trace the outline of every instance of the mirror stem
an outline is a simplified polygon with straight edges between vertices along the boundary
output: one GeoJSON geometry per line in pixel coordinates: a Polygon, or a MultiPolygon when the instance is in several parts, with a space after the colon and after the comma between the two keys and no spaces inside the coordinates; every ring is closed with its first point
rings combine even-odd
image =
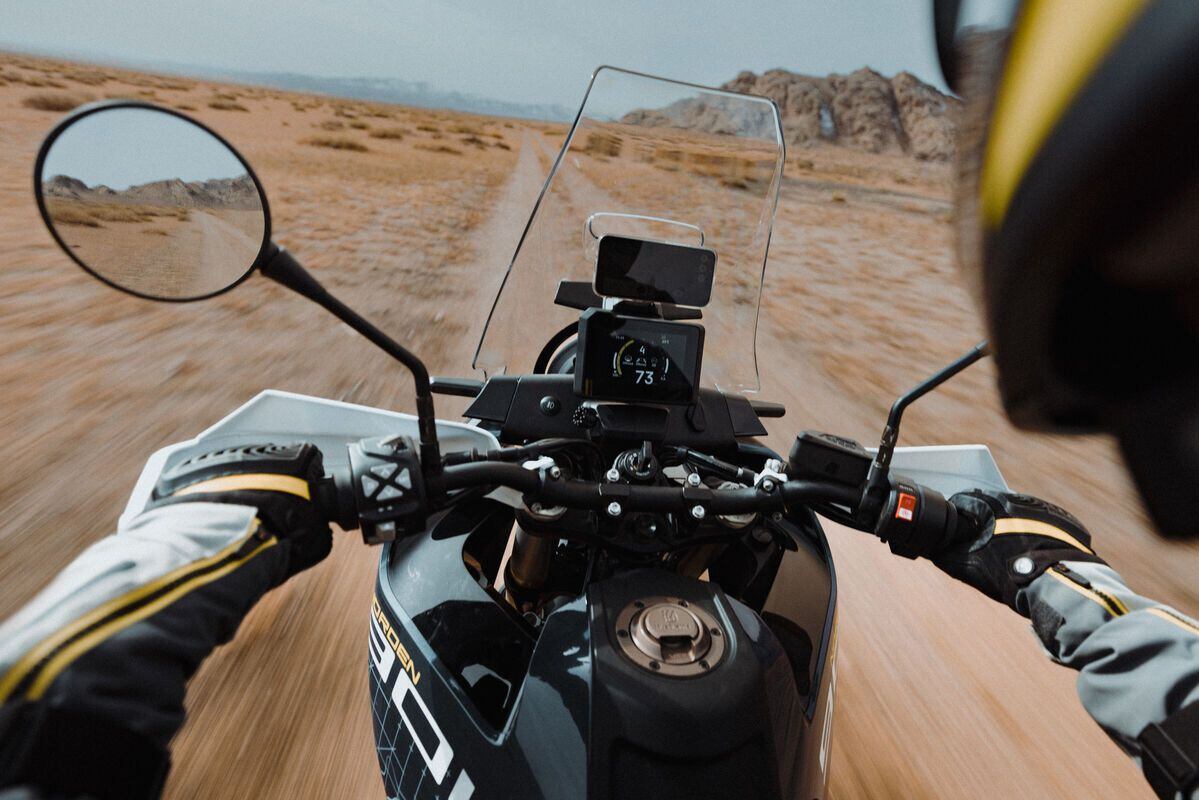
{"type": "Polygon", "coordinates": [[[884,469],[889,465],[897,440],[902,416],[907,407],[912,403],[989,354],[989,342],[984,340],[962,356],[897,399],[894,403],[890,411],[875,460],[875,466],[884,469]]]}
{"type": "Polygon", "coordinates": [[[875,458],[870,467],[858,513],[859,520],[873,523],[882,507],[889,491],[889,466],[897,443],[902,415],[909,405],[983,358],[990,354],[989,342],[984,340],[943,369],[899,397],[891,408],[875,458]]]}
{"type": "Polygon", "coordinates": [[[414,379],[422,465],[428,475],[440,474],[442,467],[433,398],[427,367],[419,358],[331,294],[285,249],[273,244],[259,272],[265,276],[320,305],[412,371],[414,379]]]}

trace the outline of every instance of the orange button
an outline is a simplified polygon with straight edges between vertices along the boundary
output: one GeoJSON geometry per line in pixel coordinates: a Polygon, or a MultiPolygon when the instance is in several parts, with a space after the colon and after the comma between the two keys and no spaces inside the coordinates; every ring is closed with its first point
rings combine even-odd
{"type": "Polygon", "coordinates": [[[917,503],[917,499],[914,495],[906,493],[900,493],[895,514],[895,518],[904,520],[909,522],[913,520],[917,503]]]}

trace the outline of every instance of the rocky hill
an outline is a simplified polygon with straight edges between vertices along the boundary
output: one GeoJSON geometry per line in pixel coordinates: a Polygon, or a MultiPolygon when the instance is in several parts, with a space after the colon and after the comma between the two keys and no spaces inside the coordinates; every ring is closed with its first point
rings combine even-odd
{"type": "MultiPolygon", "coordinates": [[[[809,76],[778,69],[759,74],[745,71],[721,88],[733,91],[772,98],[780,109],[786,140],[789,146],[809,147],[825,143],[874,152],[902,152],[921,160],[946,161],[953,157],[959,101],[904,71],[890,79],[866,67],[847,75],[809,76]]],[[[685,99],[663,108],[638,109],[623,116],[622,123],[651,126],[664,125],[719,134],[750,131],[768,136],[774,127],[771,115],[746,104],[709,96],[703,99],[685,99]]]]}
{"type": "Polygon", "coordinates": [[[769,97],[779,106],[788,144],[804,146],[825,142],[873,152],[903,152],[923,160],[945,161],[952,157],[960,102],[905,71],[888,78],[869,68],[862,68],[848,75],[833,74],[826,77],[809,76],[778,69],[758,74],[746,71],[724,85],[725,89],[769,97]]]}
{"type": "Polygon", "coordinates": [[[126,203],[145,205],[200,208],[256,209],[260,207],[257,189],[248,174],[236,177],[187,182],[177,178],[151,182],[133,186],[118,191],[101,184],[91,187],[82,181],[65,175],[57,175],[44,182],[43,189],[47,196],[86,201],[126,203]]]}

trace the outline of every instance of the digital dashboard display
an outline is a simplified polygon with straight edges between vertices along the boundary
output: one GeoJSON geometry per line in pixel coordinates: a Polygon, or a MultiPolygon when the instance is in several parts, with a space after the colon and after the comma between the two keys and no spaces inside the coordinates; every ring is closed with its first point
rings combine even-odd
{"type": "Polygon", "coordinates": [[[663,302],[692,307],[703,307],[711,300],[717,254],[709,249],[608,235],[600,239],[596,265],[595,290],[599,295],[648,302],[663,302]]]}
{"type": "Polygon", "coordinates": [[[575,393],[581,396],[594,399],[671,404],[688,404],[694,401],[698,389],[704,332],[701,326],[622,316],[594,309],[585,313],[580,320],[579,347],[575,375],[575,393]]]}

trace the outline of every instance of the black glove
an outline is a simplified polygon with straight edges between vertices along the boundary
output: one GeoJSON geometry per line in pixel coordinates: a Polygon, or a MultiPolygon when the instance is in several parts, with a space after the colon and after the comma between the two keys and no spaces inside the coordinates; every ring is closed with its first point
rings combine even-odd
{"type": "Polygon", "coordinates": [[[316,502],[317,486],[324,476],[321,452],[313,445],[304,443],[289,445],[261,445],[223,449],[192,458],[164,472],[157,483],[149,508],[184,502],[214,502],[256,507],[263,526],[262,539],[275,535],[287,553],[287,567],[280,582],[322,561],[331,550],[331,531],[325,514],[316,502]]]}
{"type": "Polygon", "coordinates": [[[930,556],[936,565],[950,575],[972,586],[990,597],[1016,609],[1016,593],[1048,569],[1062,561],[1105,563],[1092,551],[1090,534],[1075,517],[1058,506],[1028,495],[1005,493],[991,493],[976,490],[951,496],[950,502],[958,511],[957,531],[951,543],[940,552],[930,556]]]}

